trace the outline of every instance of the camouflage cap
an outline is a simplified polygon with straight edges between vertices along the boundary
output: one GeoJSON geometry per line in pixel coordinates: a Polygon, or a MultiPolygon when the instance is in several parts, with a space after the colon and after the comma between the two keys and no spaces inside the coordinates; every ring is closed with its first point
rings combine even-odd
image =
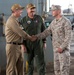
{"type": "Polygon", "coordinates": [[[37,7],[33,4],[31,3],[27,5],[26,8],[35,8],[37,7]]]}
{"type": "Polygon", "coordinates": [[[61,8],[61,6],[59,5],[52,5],[51,10],[60,10],[61,8]]]}
{"type": "Polygon", "coordinates": [[[24,9],[24,7],[22,7],[22,6],[18,4],[14,4],[11,8],[12,11],[24,9]]]}

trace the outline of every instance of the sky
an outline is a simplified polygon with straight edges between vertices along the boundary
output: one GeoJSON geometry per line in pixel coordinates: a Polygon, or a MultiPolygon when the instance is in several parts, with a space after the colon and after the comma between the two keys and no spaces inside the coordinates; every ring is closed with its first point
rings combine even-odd
{"type": "Polygon", "coordinates": [[[54,4],[59,5],[60,5],[62,9],[72,8],[74,11],[74,0],[50,0],[50,6],[54,4]]]}

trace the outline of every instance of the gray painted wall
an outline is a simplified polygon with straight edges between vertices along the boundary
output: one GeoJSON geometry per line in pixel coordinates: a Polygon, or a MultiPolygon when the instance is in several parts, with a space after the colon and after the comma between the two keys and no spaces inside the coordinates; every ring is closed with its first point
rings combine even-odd
{"type": "MultiPolygon", "coordinates": [[[[43,8],[43,0],[0,0],[0,14],[3,13],[7,16],[5,17],[8,18],[11,13],[11,9],[10,11],[12,5],[14,4],[18,4],[17,3],[23,6],[25,6],[29,3],[32,3],[36,5],[37,9],[37,14],[42,15],[43,10],[42,12],[43,8]]],[[[24,9],[23,16],[26,15],[26,9],[25,11],[24,9]]]]}
{"type": "Polygon", "coordinates": [[[5,37],[0,37],[0,68],[7,66],[6,65],[6,53],[5,48],[6,42],[5,41],[5,37]]]}

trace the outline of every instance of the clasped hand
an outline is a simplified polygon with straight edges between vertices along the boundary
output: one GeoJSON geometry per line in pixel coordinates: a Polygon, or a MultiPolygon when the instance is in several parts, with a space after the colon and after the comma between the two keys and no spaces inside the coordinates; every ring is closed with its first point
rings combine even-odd
{"type": "Polygon", "coordinates": [[[30,37],[31,42],[32,41],[36,41],[37,40],[37,36],[33,35],[30,37]]]}

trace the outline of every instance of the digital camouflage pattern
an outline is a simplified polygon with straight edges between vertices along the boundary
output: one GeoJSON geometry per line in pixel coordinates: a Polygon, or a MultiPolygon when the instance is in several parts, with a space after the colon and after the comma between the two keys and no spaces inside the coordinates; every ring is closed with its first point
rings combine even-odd
{"type": "Polygon", "coordinates": [[[69,20],[63,16],[58,20],[54,19],[47,29],[43,32],[39,34],[35,35],[39,38],[37,39],[42,39],[46,37],[51,34],[52,34],[52,40],[54,55],[54,67],[55,75],[69,75],[70,60],[70,54],[69,49],[70,51],[69,46],[71,35],[71,24],[69,20]],[[60,48],[64,51],[62,53],[58,53],[57,49],[60,48]]]}

